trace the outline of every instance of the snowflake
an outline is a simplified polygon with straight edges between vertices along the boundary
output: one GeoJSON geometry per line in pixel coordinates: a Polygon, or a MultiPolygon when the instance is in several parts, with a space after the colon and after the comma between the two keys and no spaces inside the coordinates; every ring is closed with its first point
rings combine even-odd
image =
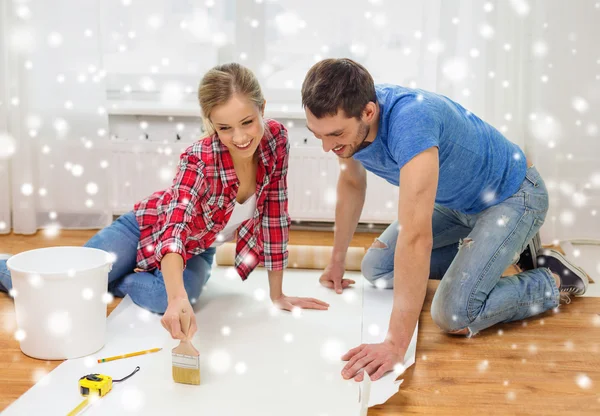
{"type": "Polygon", "coordinates": [[[17,329],[14,334],[15,341],[16,340],[20,342],[23,341],[26,337],[27,336],[26,332],[22,329],[17,329]]]}
{"type": "Polygon", "coordinates": [[[577,111],[580,113],[584,113],[585,112],[589,109],[589,104],[584,98],[577,96],[573,98],[572,103],[572,107],[577,111]]]}
{"type": "Polygon", "coordinates": [[[83,299],[87,300],[91,300],[93,298],[94,294],[92,289],[90,288],[84,288],[82,291],[82,295],[83,299]]]}
{"type": "Polygon", "coordinates": [[[493,27],[490,25],[486,23],[485,23],[480,26],[479,31],[480,35],[485,39],[491,39],[494,35],[495,31],[493,27]]]}
{"type": "Polygon", "coordinates": [[[328,188],[325,192],[324,199],[325,203],[330,206],[332,206],[336,204],[337,198],[337,193],[335,188],[328,188]]]}
{"type": "Polygon", "coordinates": [[[286,333],[284,336],[284,341],[287,343],[291,343],[293,340],[294,339],[293,334],[289,333],[286,333]]]}
{"type": "Polygon", "coordinates": [[[528,351],[532,354],[533,354],[537,353],[538,349],[538,347],[536,345],[532,344],[530,346],[529,344],[528,351]]]}
{"type": "Polygon", "coordinates": [[[512,401],[514,401],[516,398],[516,393],[512,391],[509,391],[506,396],[507,400],[512,401]]]}
{"type": "Polygon", "coordinates": [[[109,304],[113,302],[114,298],[114,297],[111,292],[107,292],[102,295],[101,299],[104,304],[109,304]]]}
{"type": "Polygon", "coordinates": [[[126,411],[131,412],[137,412],[143,408],[145,399],[143,391],[138,388],[134,386],[129,385],[124,387],[121,396],[121,403],[126,411]]]}
{"type": "Polygon", "coordinates": [[[231,328],[227,326],[223,326],[221,329],[221,334],[224,336],[229,336],[231,333],[231,328]]]}
{"type": "Polygon", "coordinates": [[[254,264],[256,260],[254,255],[252,253],[248,253],[244,258],[243,260],[244,264],[249,265],[250,265],[254,264]]]}
{"type": "Polygon", "coordinates": [[[496,195],[495,192],[491,191],[487,191],[482,194],[482,198],[484,202],[488,203],[492,202],[496,199],[496,195]]]}
{"type": "Polygon", "coordinates": [[[562,224],[566,226],[568,226],[572,225],[575,221],[575,214],[570,211],[566,210],[562,212],[561,213],[559,219],[562,224]]]}
{"type": "Polygon", "coordinates": [[[44,226],[42,230],[43,233],[46,238],[53,238],[59,235],[60,233],[61,228],[59,224],[54,223],[44,226]]]}
{"type": "Polygon", "coordinates": [[[321,350],[321,354],[322,358],[328,361],[333,362],[339,362],[345,351],[345,348],[341,341],[334,339],[329,339],[322,345],[321,350]]]}
{"type": "Polygon", "coordinates": [[[223,374],[230,370],[232,360],[230,355],[227,351],[223,350],[213,350],[208,357],[209,361],[209,365],[212,371],[218,374],[223,374]]]}
{"type": "Polygon", "coordinates": [[[47,370],[43,368],[36,368],[33,373],[32,376],[33,382],[41,386],[46,386],[49,384],[51,377],[47,370]]]}
{"type": "Polygon", "coordinates": [[[523,17],[529,14],[530,10],[530,6],[528,2],[525,0],[510,0],[510,3],[513,9],[519,16],[523,17]]]}
{"type": "Polygon", "coordinates": [[[505,227],[508,223],[510,219],[511,218],[505,215],[503,215],[499,218],[501,219],[498,219],[497,224],[502,227],[505,227]]]}
{"type": "Polygon", "coordinates": [[[157,14],[153,14],[147,19],[147,23],[149,27],[155,30],[159,29],[164,24],[163,19],[161,15],[157,14]]]}
{"type": "Polygon", "coordinates": [[[380,330],[379,326],[375,324],[371,324],[368,328],[368,333],[372,336],[377,336],[380,334],[380,330]]]}
{"type": "Polygon", "coordinates": [[[152,314],[150,311],[143,309],[139,311],[137,315],[138,319],[143,322],[149,322],[151,318],[152,314]]]}
{"type": "Polygon", "coordinates": [[[81,165],[77,164],[75,164],[70,169],[73,176],[78,177],[82,176],[84,169],[81,165]]]}
{"type": "Polygon", "coordinates": [[[254,297],[257,301],[261,301],[265,300],[266,296],[266,293],[264,289],[259,288],[254,291],[254,297]]]}
{"type": "Polygon", "coordinates": [[[11,136],[5,133],[0,133],[0,160],[7,159],[11,157],[15,154],[16,148],[16,143],[15,139],[11,136]]]}
{"type": "Polygon", "coordinates": [[[31,287],[36,288],[40,288],[43,286],[44,282],[40,275],[36,273],[27,276],[27,280],[31,287]]]}
{"type": "Polygon", "coordinates": [[[106,262],[109,263],[114,264],[117,260],[117,256],[115,253],[111,252],[109,252],[106,256],[106,262]]]}
{"type": "Polygon", "coordinates": [[[406,369],[406,367],[401,363],[397,363],[393,368],[394,373],[398,375],[403,374],[406,369]]]}
{"type": "Polygon", "coordinates": [[[579,387],[583,389],[590,389],[592,386],[592,380],[585,374],[578,374],[576,378],[576,382],[579,387]]]}
{"type": "Polygon", "coordinates": [[[97,359],[93,356],[89,356],[84,359],[84,363],[85,367],[90,368],[94,367],[97,363],[97,359]]]}
{"type": "Polygon", "coordinates": [[[72,325],[72,321],[69,312],[60,310],[62,311],[55,311],[48,317],[47,322],[49,332],[55,336],[60,337],[67,335],[71,331],[72,325]]]}
{"type": "Polygon", "coordinates": [[[434,40],[428,44],[427,49],[430,53],[438,54],[444,51],[445,46],[444,45],[442,41],[435,39],[437,40],[434,40]]]}
{"type": "Polygon", "coordinates": [[[534,55],[538,58],[542,58],[547,55],[548,51],[548,47],[546,43],[541,40],[537,40],[532,46],[532,51],[534,55]]]}
{"type": "Polygon", "coordinates": [[[465,60],[461,58],[456,57],[447,60],[444,64],[442,71],[444,76],[451,82],[458,82],[462,81],[467,77],[469,70],[468,64],[465,60]]]}
{"type": "Polygon", "coordinates": [[[299,307],[294,307],[291,312],[292,312],[293,317],[298,318],[302,317],[302,309],[299,307]]]}
{"type": "Polygon", "coordinates": [[[61,34],[57,32],[53,32],[48,35],[47,41],[49,45],[50,46],[54,48],[61,46],[63,42],[63,38],[61,34]]]}
{"type": "Polygon", "coordinates": [[[163,85],[161,92],[161,102],[165,104],[172,105],[176,105],[182,102],[184,98],[184,86],[179,83],[175,82],[168,82],[163,85]]]}
{"type": "Polygon", "coordinates": [[[241,375],[247,372],[247,365],[243,362],[237,362],[234,368],[237,374],[241,375]]]}
{"type": "Polygon", "coordinates": [[[375,281],[375,285],[377,289],[381,289],[382,290],[387,288],[387,284],[385,280],[386,279],[378,279],[375,281]]]}
{"type": "Polygon", "coordinates": [[[489,361],[487,360],[482,360],[478,365],[478,369],[481,373],[482,372],[486,371],[489,367],[489,361]]]}
{"type": "Polygon", "coordinates": [[[343,299],[348,303],[350,303],[354,302],[355,299],[356,301],[356,293],[353,291],[349,290],[345,290],[342,295],[343,299]]]}
{"type": "Polygon", "coordinates": [[[502,329],[499,329],[501,330],[497,330],[499,331],[497,332],[499,336],[502,336],[503,334],[504,333],[502,329]]]}

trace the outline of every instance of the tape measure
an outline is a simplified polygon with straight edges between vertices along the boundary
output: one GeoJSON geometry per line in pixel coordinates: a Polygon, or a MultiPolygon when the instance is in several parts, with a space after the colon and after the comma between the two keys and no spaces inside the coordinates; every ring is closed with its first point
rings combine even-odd
{"type": "Polygon", "coordinates": [[[91,395],[94,396],[102,397],[109,393],[112,389],[113,381],[111,377],[103,374],[89,374],[84,376],[79,379],[79,388],[81,396],[87,397],[91,395]]]}
{"type": "Polygon", "coordinates": [[[132,376],[140,369],[139,365],[132,373],[122,379],[114,380],[109,376],[107,375],[95,373],[86,375],[80,378],[78,384],[80,393],[85,399],[78,406],[68,413],[68,416],[72,416],[76,415],[87,406],[92,398],[97,399],[103,397],[111,391],[114,383],[122,382],[132,376]]]}

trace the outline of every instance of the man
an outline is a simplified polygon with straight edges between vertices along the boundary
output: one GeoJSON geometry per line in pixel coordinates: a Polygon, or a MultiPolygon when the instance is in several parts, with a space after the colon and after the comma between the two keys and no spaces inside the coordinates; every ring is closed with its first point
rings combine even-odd
{"type": "Polygon", "coordinates": [[[402,362],[418,320],[425,296],[428,277],[442,279],[432,302],[432,319],[445,332],[470,336],[497,323],[524,319],[558,306],[563,293],[582,295],[588,286],[587,274],[554,251],[537,252],[540,238],[535,237],[548,211],[548,194],[543,180],[519,147],[491,126],[447,97],[421,90],[391,85],[375,85],[371,76],[363,66],[349,59],[327,59],[313,65],[302,84],[302,100],[307,119],[307,126],[322,143],[324,151],[332,151],[340,158],[341,170],[338,182],[333,256],[319,281],[339,293],[354,282],[343,278],[345,255],[360,216],[365,199],[366,169],[399,187],[398,219],[385,230],[368,251],[362,263],[362,274],[379,288],[394,288],[394,304],[386,340],[380,344],[362,345],[351,350],[342,358],[348,362],[342,372],[343,378],[361,381],[365,370],[375,380],[402,362]],[[529,261],[521,261],[521,273],[500,279],[504,269],[517,262],[529,243],[529,261]]]}

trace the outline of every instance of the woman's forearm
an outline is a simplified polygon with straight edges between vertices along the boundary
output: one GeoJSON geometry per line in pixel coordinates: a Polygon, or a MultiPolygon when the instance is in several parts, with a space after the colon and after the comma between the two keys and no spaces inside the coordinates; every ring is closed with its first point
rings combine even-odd
{"type": "Polygon", "coordinates": [[[183,282],[183,270],[184,268],[183,259],[179,253],[168,253],[161,259],[161,268],[167,293],[168,302],[169,301],[176,298],[183,297],[187,298],[187,294],[183,282]]]}
{"type": "Polygon", "coordinates": [[[268,272],[270,292],[270,298],[273,300],[278,299],[283,293],[282,288],[283,274],[283,270],[278,270],[274,271],[270,270],[268,272]]]}

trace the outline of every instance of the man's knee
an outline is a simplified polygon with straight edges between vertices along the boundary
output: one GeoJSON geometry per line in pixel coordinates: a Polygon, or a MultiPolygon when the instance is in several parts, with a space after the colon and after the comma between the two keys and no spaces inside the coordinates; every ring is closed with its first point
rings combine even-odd
{"type": "MultiPolygon", "coordinates": [[[[367,251],[361,263],[361,271],[363,275],[368,281],[377,286],[381,285],[376,282],[385,277],[389,277],[389,273],[394,271],[382,270],[381,265],[385,263],[383,260],[388,253],[381,250],[388,247],[383,243],[376,239],[372,246],[367,251]]],[[[388,286],[387,281],[386,283],[384,287],[388,286]]]]}
{"type": "Polygon", "coordinates": [[[436,325],[445,332],[452,333],[463,330],[469,326],[472,322],[469,318],[465,305],[460,304],[451,300],[440,298],[442,297],[434,297],[431,309],[431,316],[436,325]]]}

